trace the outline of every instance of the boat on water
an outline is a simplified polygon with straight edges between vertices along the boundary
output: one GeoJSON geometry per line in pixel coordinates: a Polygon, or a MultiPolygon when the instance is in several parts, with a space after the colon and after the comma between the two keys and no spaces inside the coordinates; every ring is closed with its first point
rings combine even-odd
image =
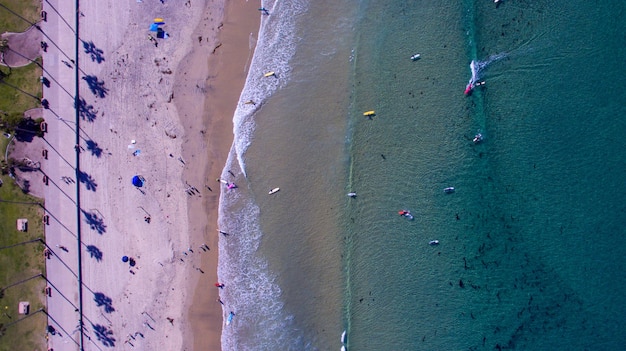
{"type": "Polygon", "coordinates": [[[398,211],[398,213],[399,215],[405,217],[409,220],[413,220],[414,218],[410,211],[406,210],[402,210],[398,211]]]}
{"type": "Polygon", "coordinates": [[[266,73],[265,72],[264,77],[271,77],[276,75],[276,73],[274,71],[270,71],[266,73]]]}
{"type": "Polygon", "coordinates": [[[473,139],[473,143],[476,144],[477,144],[483,141],[484,137],[481,133],[477,133],[474,137],[473,139]]]}
{"type": "Polygon", "coordinates": [[[443,189],[444,193],[448,194],[453,193],[455,192],[455,188],[453,187],[447,187],[443,189]]]}
{"type": "Polygon", "coordinates": [[[274,188],[272,189],[267,193],[270,195],[277,193],[280,189],[281,188],[276,187],[278,188],[274,188]]]}
{"type": "Polygon", "coordinates": [[[421,57],[422,56],[418,53],[419,54],[415,54],[411,56],[411,60],[414,61],[416,61],[420,59],[421,57]]]}
{"type": "Polygon", "coordinates": [[[434,246],[438,245],[439,244],[439,240],[431,240],[430,242],[429,240],[429,245],[434,246]]]}
{"type": "Polygon", "coordinates": [[[357,197],[357,194],[355,192],[351,192],[347,194],[347,196],[353,198],[357,197]]]}

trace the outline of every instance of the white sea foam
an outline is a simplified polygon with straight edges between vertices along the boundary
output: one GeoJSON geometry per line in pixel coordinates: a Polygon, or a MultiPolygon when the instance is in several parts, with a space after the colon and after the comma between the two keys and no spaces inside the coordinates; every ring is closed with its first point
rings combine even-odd
{"type": "MultiPolygon", "coordinates": [[[[293,317],[283,310],[280,287],[276,283],[276,276],[269,270],[267,260],[257,252],[263,235],[259,221],[259,208],[252,198],[246,196],[247,191],[223,191],[220,196],[219,216],[218,223],[221,230],[231,234],[227,237],[221,236],[219,240],[219,253],[218,278],[226,285],[220,295],[224,303],[223,312],[224,319],[231,310],[237,315],[231,324],[223,329],[221,342],[223,350],[278,349],[302,349],[302,340],[293,336],[293,317]]],[[[255,113],[274,92],[287,84],[290,78],[290,61],[295,53],[298,40],[294,35],[296,18],[306,11],[308,3],[304,0],[284,1],[264,1],[263,6],[269,11],[269,15],[263,15],[257,45],[250,66],[246,82],[233,118],[234,141],[224,171],[239,168],[245,176],[246,172],[245,155],[253,138],[256,125],[254,119],[255,113]],[[274,71],[276,76],[264,77],[265,72],[274,71]]]]}
{"type": "Polygon", "coordinates": [[[298,40],[295,36],[296,19],[307,10],[308,3],[304,0],[294,0],[290,1],[268,1],[263,5],[269,11],[269,15],[262,15],[259,37],[243,91],[240,96],[239,102],[233,118],[235,141],[234,145],[241,170],[246,175],[244,155],[252,140],[255,125],[253,117],[258,108],[278,89],[285,86],[290,78],[291,68],[289,63],[295,53],[298,40]],[[275,72],[275,76],[264,77],[264,74],[271,71],[275,72]],[[253,104],[245,104],[249,101],[253,101],[253,104]]]}
{"type": "Polygon", "coordinates": [[[474,87],[477,82],[481,79],[483,71],[486,67],[492,63],[500,60],[508,56],[506,53],[498,53],[500,54],[495,54],[491,56],[485,60],[479,61],[472,60],[470,64],[471,76],[470,81],[469,79],[468,85],[474,87]]]}

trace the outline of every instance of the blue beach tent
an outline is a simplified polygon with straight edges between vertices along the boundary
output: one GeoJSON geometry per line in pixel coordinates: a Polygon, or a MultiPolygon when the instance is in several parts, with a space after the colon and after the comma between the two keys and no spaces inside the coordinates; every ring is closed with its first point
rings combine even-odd
{"type": "Polygon", "coordinates": [[[137,187],[142,187],[144,184],[145,180],[142,176],[136,175],[132,178],[132,184],[137,187]]]}

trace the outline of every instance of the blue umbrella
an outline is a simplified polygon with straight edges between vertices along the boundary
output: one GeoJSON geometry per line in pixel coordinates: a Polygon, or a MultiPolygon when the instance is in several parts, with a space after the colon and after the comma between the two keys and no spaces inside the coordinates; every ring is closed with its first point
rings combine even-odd
{"type": "Polygon", "coordinates": [[[132,178],[132,184],[137,187],[142,187],[144,184],[145,180],[142,176],[136,175],[132,178]]]}
{"type": "Polygon", "coordinates": [[[150,31],[155,32],[157,32],[159,28],[159,24],[156,23],[152,23],[150,27],[150,31]]]}

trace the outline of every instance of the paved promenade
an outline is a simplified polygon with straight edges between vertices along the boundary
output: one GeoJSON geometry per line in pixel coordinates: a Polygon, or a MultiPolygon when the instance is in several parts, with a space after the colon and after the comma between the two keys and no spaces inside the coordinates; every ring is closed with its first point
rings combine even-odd
{"type": "Polygon", "coordinates": [[[48,45],[47,52],[43,52],[44,75],[54,79],[49,88],[44,87],[44,98],[49,102],[49,109],[44,110],[44,118],[47,124],[47,132],[45,136],[45,146],[48,152],[48,159],[41,163],[42,172],[48,184],[45,188],[46,210],[50,220],[46,230],[46,243],[53,253],[47,261],[47,277],[52,289],[48,302],[49,325],[55,328],[56,333],[50,335],[49,346],[58,351],[81,349],[83,343],[89,343],[89,337],[82,338],[81,327],[81,292],[79,288],[81,246],[79,242],[81,219],[77,216],[79,207],[78,196],[81,184],[78,175],[80,171],[78,166],[80,147],[76,148],[76,112],[74,108],[74,100],[77,85],[75,63],[77,59],[76,36],[76,4],[72,1],[48,0],[43,2],[43,10],[47,13],[46,20],[39,23],[44,35],[43,39],[48,45]]]}

